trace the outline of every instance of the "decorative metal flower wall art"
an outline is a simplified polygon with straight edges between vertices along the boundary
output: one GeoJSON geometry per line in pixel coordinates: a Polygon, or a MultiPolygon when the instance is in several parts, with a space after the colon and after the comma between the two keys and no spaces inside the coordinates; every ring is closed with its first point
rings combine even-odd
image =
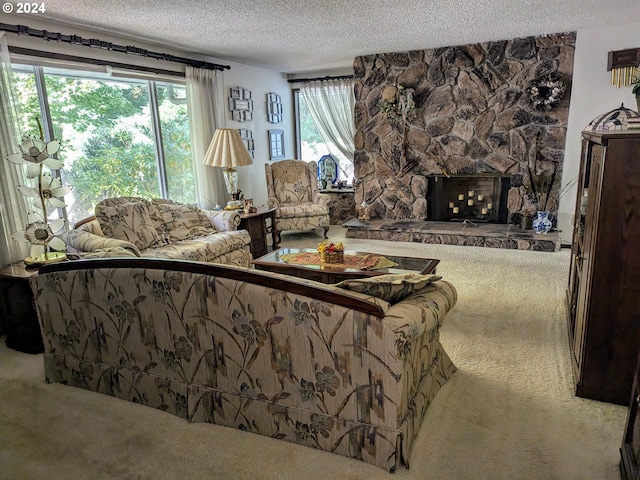
{"type": "Polygon", "coordinates": [[[548,111],[557,107],[566,90],[566,87],[561,78],[550,75],[541,80],[534,81],[528,89],[529,99],[534,109],[548,111]]]}
{"type": "Polygon", "coordinates": [[[37,119],[40,136],[24,135],[19,145],[20,153],[14,153],[7,156],[7,160],[18,165],[26,165],[26,178],[35,180],[35,185],[17,185],[18,190],[27,197],[34,199],[27,217],[27,224],[24,230],[16,232],[11,236],[16,240],[31,243],[30,256],[23,261],[28,265],[51,263],[66,259],[66,243],[57,235],[65,229],[66,223],[63,218],[56,219],[49,222],[49,217],[59,208],[65,208],[66,204],[60,199],[72,190],[62,185],[60,177],[53,177],[51,173],[44,171],[44,167],[54,170],[59,170],[64,165],[61,161],[50,156],[57,153],[60,147],[60,140],[53,140],[47,143],[42,140],[43,136],[42,128],[39,119],[37,119]]]}
{"type": "Polygon", "coordinates": [[[396,173],[396,177],[401,177],[410,171],[416,164],[416,159],[407,159],[407,135],[410,128],[409,120],[415,117],[416,113],[416,106],[414,98],[414,89],[410,88],[406,88],[402,85],[387,85],[381,93],[381,99],[379,104],[381,113],[384,114],[391,123],[400,127],[400,141],[396,151],[399,152],[400,156],[396,173]]]}

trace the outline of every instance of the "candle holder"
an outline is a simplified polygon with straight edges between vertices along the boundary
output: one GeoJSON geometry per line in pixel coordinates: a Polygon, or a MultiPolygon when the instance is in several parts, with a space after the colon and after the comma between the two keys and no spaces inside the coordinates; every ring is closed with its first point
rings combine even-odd
{"type": "Polygon", "coordinates": [[[493,203],[488,200],[484,194],[480,194],[472,190],[468,190],[466,197],[464,194],[457,194],[457,201],[450,201],[448,207],[451,211],[451,216],[450,221],[460,221],[471,220],[477,222],[494,222],[496,217],[496,211],[493,207],[493,203]]]}

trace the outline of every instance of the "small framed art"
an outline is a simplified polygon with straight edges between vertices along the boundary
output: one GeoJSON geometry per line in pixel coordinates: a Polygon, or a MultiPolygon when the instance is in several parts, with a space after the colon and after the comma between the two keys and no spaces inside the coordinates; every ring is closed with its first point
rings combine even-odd
{"type": "Polygon", "coordinates": [[[241,110],[243,111],[252,110],[253,105],[252,104],[252,100],[248,99],[247,100],[243,99],[237,99],[231,98],[229,99],[230,105],[230,110],[232,111],[241,110]]]}
{"type": "Polygon", "coordinates": [[[269,141],[270,155],[270,160],[281,160],[285,158],[284,141],[284,130],[268,130],[269,141]]]}
{"type": "Polygon", "coordinates": [[[267,101],[267,111],[268,121],[271,123],[280,123],[282,120],[282,107],[281,98],[279,94],[273,93],[266,93],[267,101]]]}
{"type": "Polygon", "coordinates": [[[239,133],[242,140],[250,154],[253,159],[254,157],[254,141],[253,137],[252,130],[246,129],[238,129],[239,133]]]}
{"type": "Polygon", "coordinates": [[[239,122],[253,121],[253,102],[251,92],[250,90],[240,87],[232,87],[230,90],[230,94],[228,99],[229,103],[229,108],[232,120],[239,122]]]}

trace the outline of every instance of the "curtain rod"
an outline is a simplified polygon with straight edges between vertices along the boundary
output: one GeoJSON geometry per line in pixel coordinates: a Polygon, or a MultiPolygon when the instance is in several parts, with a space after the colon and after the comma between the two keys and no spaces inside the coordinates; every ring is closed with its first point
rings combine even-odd
{"type": "MultiPolygon", "coordinates": [[[[221,70],[230,69],[229,65],[221,65],[198,60],[175,56],[170,54],[155,52],[133,46],[124,46],[115,44],[94,38],[90,39],[86,39],[77,35],[69,35],[41,30],[33,29],[27,26],[21,25],[15,25],[0,23],[0,29],[8,32],[40,38],[47,41],[54,41],[103,49],[116,52],[136,55],[189,65],[198,68],[213,70],[221,70]]],[[[150,66],[148,71],[154,71],[150,66]]]]}
{"type": "Polygon", "coordinates": [[[289,79],[287,83],[301,83],[319,81],[326,80],[330,80],[351,79],[355,77],[352,75],[343,75],[339,76],[330,76],[311,78],[289,79]]]}
{"type": "Polygon", "coordinates": [[[150,67],[133,65],[97,59],[55,53],[12,46],[8,45],[8,49],[11,54],[23,55],[31,57],[39,57],[56,60],[102,66],[107,66],[119,69],[136,71],[161,75],[167,75],[177,77],[185,77],[185,73],[177,71],[167,70],[150,67]]]}

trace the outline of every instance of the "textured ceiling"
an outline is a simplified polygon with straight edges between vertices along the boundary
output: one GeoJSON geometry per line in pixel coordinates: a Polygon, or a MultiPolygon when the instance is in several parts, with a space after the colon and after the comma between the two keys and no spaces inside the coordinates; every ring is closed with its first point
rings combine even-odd
{"type": "MultiPolygon", "coordinates": [[[[351,67],[354,57],[369,54],[458,45],[549,33],[567,32],[592,27],[640,21],[640,0],[310,0],[136,0],[107,0],[97,1],[75,0],[45,0],[46,12],[32,18],[91,28],[96,32],[115,33],[155,44],[288,73],[323,71],[351,67]]],[[[24,15],[19,17],[26,25],[29,15],[24,15]]],[[[637,46],[638,39],[631,39],[632,47],[637,46]]],[[[73,33],[60,28],[61,33],[73,33]]]]}

